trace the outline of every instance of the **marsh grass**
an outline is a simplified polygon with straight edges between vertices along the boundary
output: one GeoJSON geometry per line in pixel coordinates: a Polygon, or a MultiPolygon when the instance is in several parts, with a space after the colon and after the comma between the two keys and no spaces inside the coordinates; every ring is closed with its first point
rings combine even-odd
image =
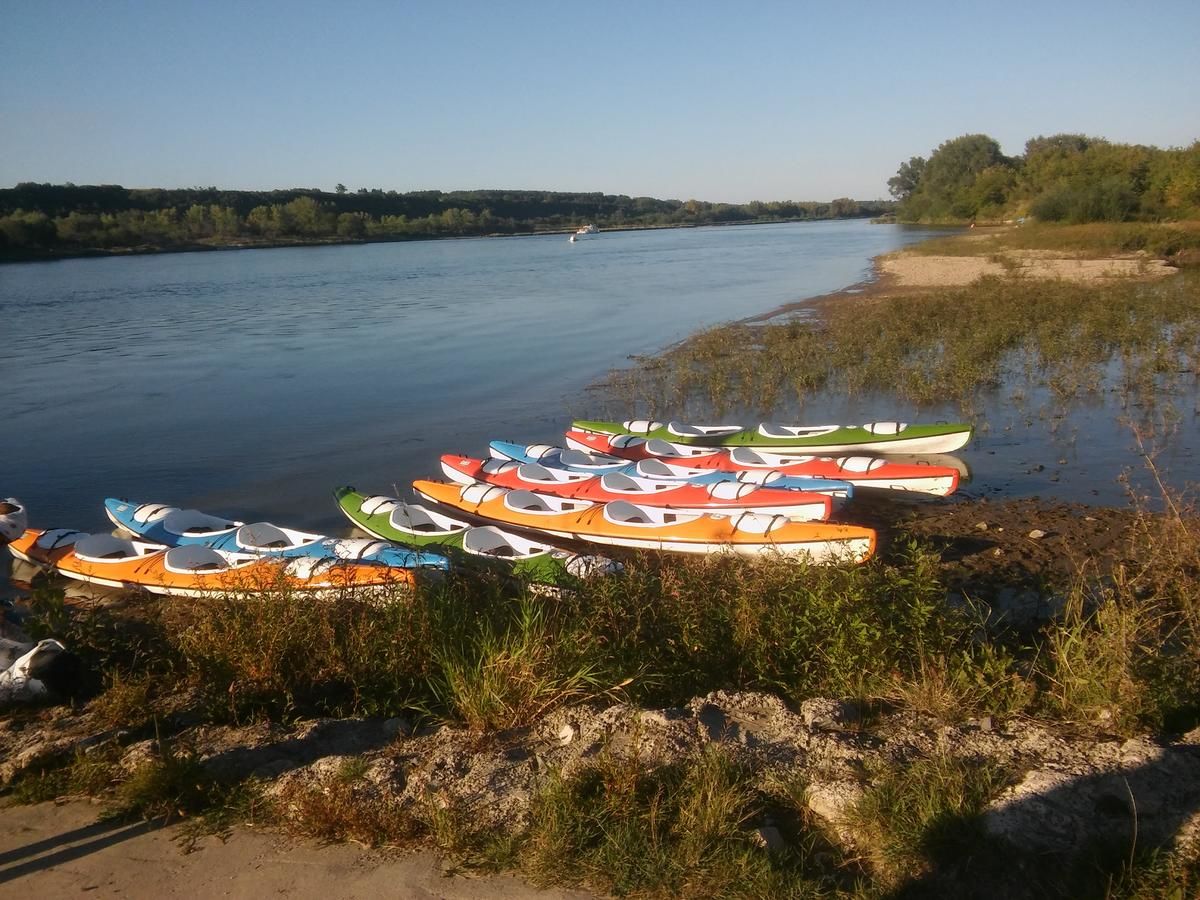
{"type": "Polygon", "coordinates": [[[1008,772],[987,761],[936,755],[896,764],[873,774],[872,785],[849,813],[849,822],[878,879],[884,885],[896,886],[945,867],[970,868],[969,855],[984,841],[979,819],[988,803],[997,796],[1009,780],[1008,772]]]}
{"type": "Polygon", "coordinates": [[[1055,251],[1088,258],[1096,258],[1143,251],[1150,257],[1171,258],[1183,251],[1200,248],[1200,222],[1158,223],[1138,223],[1097,222],[1077,225],[1026,223],[1018,227],[976,232],[966,239],[961,235],[932,239],[906,248],[905,252],[926,255],[974,256],[1008,250],[1032,250],[1055,251]]]}
{"type": "Polygon", "coordinates": [[[821,390],[849,394],[879,392],[918,404],[949,402],[968,404],[980,390],[1031,383],[1048,385],[1061,401],[1102,388],[1101,374],[1110,363],[1116,367],[1118,381],[1145,398],[1170,389],[1196,373],[1200,352],[1200,272],[1185,272],[1152,284],[1129,279],[1090,284],[988,277],[966,288],[926,290],[916,295],[830,305],[823,321],[809,326],[796,322],[750,326],[736,323],[706,330],[666,353],[653,365],[613,372],[599,387],[611,406],[658,416],[697,408],[717,416],[732,408],[767,413],[781,406],[800,404],[821,390]]]}

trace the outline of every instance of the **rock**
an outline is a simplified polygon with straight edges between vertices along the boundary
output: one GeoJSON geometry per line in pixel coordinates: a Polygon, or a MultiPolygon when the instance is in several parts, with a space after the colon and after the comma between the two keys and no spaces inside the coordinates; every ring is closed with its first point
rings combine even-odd
{"type": "Polygon", "coordinates": [[[979,720],[978,725],[980,730],[986,733],[992,732],[994,728],[994,722],[992,716],[984,716],[979,720]]]}
{"type": "Polygon", "coordinates": [[[974,528],[979,531],[987,531],[989,527],[987,521],[980,521],[975,524],[974,528]]]}
{"type": "Polygon", "coordinates": [[[844,822],[847,813],[864,795],[864,788],[856,782],[842,781],[832,782],[812,781],[806,792],[806,804],[811,811],[836,827],[844,822]]]}
{"type": "Polygon", "coordinates": [[[412,726],[408,719],[404,717],[395,717],[385,721],[382,726],[384,734],[394,738],[411,735],[412,731],[412,726]]]}
{"type": "Polygon", "coordinates": [[[557,735],[559,746],[566,746],[572,743],[578,735],[578,729],[573,723],[564,723],[558,730],[557,735]]]}
{"type": "Polygon", "coordinates": [[[862,717],[857,705],[827,698],[815,698],[802,702],[800,708],[800,716],[806,726],[819,730],[840,730],[849,725],[858,723],[862,717]]]}
{"type": "Polygon", "coordinates": [[[786,849],[787,844],[780,830],[773,825],[764,825],[755,830],[753,838],[758,845],[764,848],[770,853],[775,853],[786,849]]]}
{"type": "Polygon", "coordinates": [[[1040,529],[1033,529],[1027,534],[1028,538],[1035,540],[1040,540],[1046,536],[1046,532],[1040,529]]]}

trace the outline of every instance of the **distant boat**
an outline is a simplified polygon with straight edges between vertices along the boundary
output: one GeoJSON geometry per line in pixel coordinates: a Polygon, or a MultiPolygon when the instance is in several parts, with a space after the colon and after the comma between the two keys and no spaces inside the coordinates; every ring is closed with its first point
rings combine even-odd
{"type": "Polygon", "coordinates": [[[568,238],[571,243],[576,242],[580,237],[597,234],[599,233],[599,229],[593,224],[589,224],[580,228],[568,238]]]}

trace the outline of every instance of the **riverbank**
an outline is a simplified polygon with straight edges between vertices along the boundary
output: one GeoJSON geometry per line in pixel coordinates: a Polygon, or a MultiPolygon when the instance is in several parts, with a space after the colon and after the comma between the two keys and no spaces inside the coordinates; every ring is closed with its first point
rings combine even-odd
{"type": "MultiPolygon", "coordinates": [[[[143,244],[110,248],[90,247],[64,249],[54,248],[27,248],[20,250],[0,247],[0,264],[30,262],[48,262],[70,259],[123,257],[183,253],[236,251],[243,250],[317,247],[426,241],[545,236],[558,235],[564,237],[577,233],[576,225],[561,229],[465,234],[433,234],[383,235],[367,237],[338,236],[275,238],[241,236],[235,239],[209,239],[160,245],[143,244]]],[[[843,219],[779,218],[721,222],[632,225],[605,228],[597,234],[702,228],[716,228],[771,224],[791,224],[811,222],[838,221],[843,219]]],[[[843,218],[869,218],[865,216],[843,218]]]]}
{"type": "MultiPolygon", "coordinates": [[[[517,870],[537,883],[584,883],[602,892],[657,896],[794,895],[1157,896],[1177,886],[1186,897],[1200,874],[1192,849],[1200,807],[1198,524],[1194,508],[1168,488],[1158,504],[1115,508],[968,495],[923,502],[907,497],[856,498],[851,517],[880,529],[880,557],[861,568],[812,570],[764,561],[629,558],[626,577],[550,598],[465,579],[381,605],[348,598],[336,607],[282,594],[255,604],[219,597],[210,604],[135,599],[84,609],[68,622],[52,585],[38,592],[38,615],[87,660],[97,684],[72,706],[8,714],[0,728],[0,777],[17,800],[100,793],[126,817],[188,815],[202,831],[249,819],[288,833],[375,844],[436,846],[461,865],[517,870]]],[[[1070,282],[1005,275],[957,287],[914,287],[864,303],[828,301],[811,337],[801,320],[756,327],[762,355],[739,361],[729,331],[718,329],[696,340],[712,350],[644,364],[701,394],[714,384],[757,389],[780,367],[791,389],[811,387],[798,360],[814,357],[900,392],[904,372],[951,359],[939,383],[969,399],[991,376],[986,349],[1013,352],[1006,335],[1033,333],[1069,401],[1103,355],[1154,364],[1130,390],[1195,395],[1196,280],[1185,270],[1171,279],[1070,282]],[[920,328],[930,310],[976,323],[967,331],[920,328]],[[1138,328],[1122,328],[1104,310],[1121,309],[1138,328]],[[882,339],[864,346],[848,336],[864,330],[882,339]]]]}

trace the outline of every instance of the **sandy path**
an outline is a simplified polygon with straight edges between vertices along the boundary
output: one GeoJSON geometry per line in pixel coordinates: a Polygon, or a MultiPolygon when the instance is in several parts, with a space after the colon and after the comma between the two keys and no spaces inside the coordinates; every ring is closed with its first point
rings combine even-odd
{"type": "Polygon", "coordinates": [[[1004,258],[1004,264],[990,256],[938,256],[902,251],[879,258],[877,263],[880,274],[898,287],[935,287],[967,285],[984,276],[1003,276],[1009,273],[1022,277],[1061,279],[1087,282],[1108,278],[1133,277],[1155,278],[1174,274],[1177,270],[1167,265],[1165,261],[1135,256],[1094,259],[1068,257],[1041,251],[1008,251],[995,255],[1004,258]]]}
{"type": "Polygon", "coordinates": [[[322,845],[249,829],[237,829],[226,843],[213,836],[203,839],[195,852],[185,853],[175,841],[179,829],[97,822],[98,807],[85,801],[0,809],[0,898],[111,897],[134,898],[191,897],[226,897],[256,900],[271,896],[328,900],[363,897],[442,898],[469,900],[476,898],[543,898],[547,900],[584,900],[593,896],[582,892],[539,891],[510,876],[445,877],[439,869],[438,857],[434,853],[381,854],[353,845],[322,845]]]}

